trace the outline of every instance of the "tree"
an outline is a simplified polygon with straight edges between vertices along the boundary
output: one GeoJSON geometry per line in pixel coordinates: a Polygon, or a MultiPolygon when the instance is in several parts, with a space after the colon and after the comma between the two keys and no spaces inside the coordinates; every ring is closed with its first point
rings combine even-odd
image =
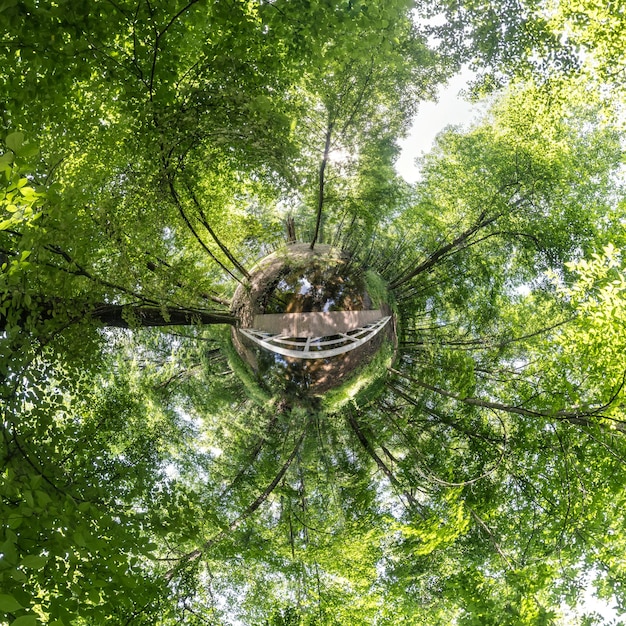
{"type": "Polygon", "coordinates": [[[0,384],[2,439],[0,567],[2,621],[12,624],[397,624],[555,624],[562,604],[576,605],[584,576],[592,574],[601,593],[623,604],[624,384],[621,139],[608,104],[595,90],[604,73],[573,81],[555,65],[563,57],[570,73],[578,64],[556,35],[571,13],[566,3],[548,20],[532,2],[483,12],[473,3],[440,4],[449,20],[437,31],[447,49],[426,38],[432,27],[415,18],[431,11],[432,3],[315,1],[149,3],[95,2],[78,9],[23,0],[0,9],[10,28],[1,45],[5,134],[0,164],[3,188],[0,228],[0,384]],[[255,383],[230,346],[230,299],[237,284],[246,284],[254,261],[284,241],[284,219],[289,215],[305,243],[332,242],[351,252],[351,263],[382,276],[395,301],[399,341],[397,358],[375,387],[334,405],[288,397],[255,383]],[[422,180],[410,188],[392,172],[397,144],[420,100],[469,56],[500,80],[525,74],[495,99],[484,121],[466,132],[449,128],[421,164],[422,180]],[[532,63],[542,51],[549,51],[549,63],[532,63]]]}

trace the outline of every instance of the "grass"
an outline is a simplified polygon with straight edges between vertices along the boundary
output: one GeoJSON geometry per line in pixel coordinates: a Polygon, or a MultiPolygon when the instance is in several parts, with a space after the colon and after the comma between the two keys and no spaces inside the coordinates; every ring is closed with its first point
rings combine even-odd
{"type": "Polygon", "coordinates": [[[374,271],[370,269],[363,274],[365,287],[372,301],[373,305],[377,308],[381,308],[385,305],[388,305],[395,314],[397,312],[396,307],[392,297],[388,290],[386,282],[374,271]]]}
{"type": "Polygon", "coordinates": [[[388,368],[392,365],[395,353],[394,346],[388,342],[383,345],[374,356],[371,361],[338,387],[325,393],[322,399],[322,408],[329,413],[338,412],[341,408],[350,403],[361,409],[374,400],[382,391],[385,385],[388,368]]]}
{"type": "Polygon", "coordinates": [[[264,389],[253,372],[236,351],[231,339],[230,328],[223,334],[222,346],[230,367],[242,383],[248,396],[258,405],[264,407],[273,402],[274,398],[268,391],[264,389]]]}

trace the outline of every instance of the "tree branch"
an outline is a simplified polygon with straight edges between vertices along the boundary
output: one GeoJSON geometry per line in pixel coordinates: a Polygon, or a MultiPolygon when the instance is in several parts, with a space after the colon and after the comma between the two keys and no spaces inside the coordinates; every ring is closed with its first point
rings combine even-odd
{"type": "Polygon", "coordinates": [[[557,419],[575,424],[589,426],[595,423],[588,418],[594,416],[609,419],[614,423],[617,430],[626,432],[626,423],[600,415],[601,411],[605,409],[614,401],[624,384],[623,380],[618,390],[606,404],[596,410],[590,411],[578,411],[576,406],[569,410],[550,411],[529,409],[519,406],[513,406],[472,397],[465,397],[432,385],[403,373],[393,368],[388,368],[391,372],[423,388],[443,396],[466,404],[529,417],[544,417],[557,419]]]}
{"type": "Polygon", "coordinates": [[[235,530],[255,512],[264,503],[274,490],[287,472],[297,454],[306,434],[306,427],[300,436],[288,458],[282,466],[279,471],[271,482],[259,496],[225,529],[204,543],[202,547],[186,554],[180,558],[176,567],[169,570],[166,574],[166,580],[171,580],[176,572],[183,566],[202,557],[204,552],[223,539],[230,533],[235,530]]]}
{"type": "Polygon", "coordinates": [[[168,185],[175,204],[183,220],[190,231],[208,255],[229,275],[238,282],[241,283],[241,280],[230,271],[213,253],[204,242],[197,232],[194,228],[185,212],[177,192],[171,179],[168,175],[168,185]]]}
{"type": "MultiPolygon", "coordinates": [[[[400,342],[401,347],[420,346],[453,346],[458,350],[462,349],[475,350],[501,349],[512,343],[521,342],[547,333],[574,320],[575,316],[571,316],[552,325],[527,334],[498,341],[490,339],[479,338],[467,340],[443,340],[427,341],[419,340],[411,341],[405,340],[400,342]]],[[[429,328],[424,330],[438,329],[439,327],[429,328]]],[[[407,329],[406,332],[414,329],[407,329]]]]}
{"type": "MultiPolygon", "coordinates": [[[[227,307],[231,307],[231,302],[212,294],[204,293],[198,293],[197,295],[204,300],[207,300],[227,307]]],[[[151,272],[158,275],[157,266],[154,262],[150,260],[146,262],[146,268],[151,272]]],[[[158,257],[155,257],[158,263],[171,270],[172,266],[164,260],[158,257]]],[[[174,280],[174,284],[181,289],[189,289],[189,285],[185,285],[178,280],[174,280]]]]}
{"type": "Polygon", "coordinates": [[[212,228],[209,224],[201,205],[196,196],[189,186],[187,184],[187,189],[197,210],[200,217],[200,221],[218,246],[235,267],[245,278],[249,279],[250,275],[248,272],[239,262],[217,236],[212,228]]]}
{"type": "Polygon", "coordinates": [[[349,424],[363,447],[387,477],[392,485],[401,491],[408,501],[410,506],[419,510],[419,504],[415,499],[412,494],[405,490],[394,474],[376,452],[370,442],[361,429],[352,412],[353,411],[349,411],[347,416],[349,424]]]}
{"type": "Polygon", "coordinates": [[[466,507],[469,511],[472,517],[487,534],[491,542],[500,556],[503,560],[509,570],[515,569],[514,566],[508,557],[506,556],[501,547],[494,537],[493,533],[486,524],[477,514],[473,509],[465,504],[466,507]]]}
{"type": "Polygon", "coordinates": [[[462,247],[469,239],[475,233],[491,224],[497,219],[497,215],[490,218],[486,218],[486,211],[479,216],[477,223],[462,233],[449,243],[441,247],[430,255],[427,259],[412,270],[403,272],[399,277],[390,283],[389,288],[394,290],[421,274],[429,270],[444,257],[462,247]]]}

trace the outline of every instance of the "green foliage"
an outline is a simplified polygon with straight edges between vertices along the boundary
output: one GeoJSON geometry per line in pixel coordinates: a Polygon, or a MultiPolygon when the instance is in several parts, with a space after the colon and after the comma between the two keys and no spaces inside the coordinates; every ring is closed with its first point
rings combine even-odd
{"type": "Polygon", "coordinates": [[[624,51],[620,36],[626,28],[625,13],[616,6],[594,0],[551,2],[549,26],[554,33],[568,33],[568,37],[572,44],[582,49],[583,68],[592,75],[596,74],[606,83],[619,88],[618,68],[624,64],[624,51]]]}
{"type": "Polygon", "coordinates": [[[567,353],[567,360],[559,368],[564,376],[572,383],[580,381],[571,402],[583,402],[592,403],[594,407],[602,406],[607,408],[607,416],[614,415],[619,419],[622,410],[616,406],[610,406],[615,395],[620,391],[623,384],[626,367],[623,357],[626,339],[624,332],[624,322],[626,318],[626,286],[623,261],[620,253],[611,243],[603,247],[602,253],[593,253],[589,259],[581,259],[567,264],[567,269],[573,273],[574,279],[570,285],[558,284],[557,289],[559,294],[576,313],[576,318],[557,335],[553,349],[560,357],[567,353]]]}
{"type": "Polygon", "coordinates": [[[229,365],[245,387],[248,395],[260,406],[266,406],[272,402],[272,395],[263,386],[251,370],[248,364],[245,363],[232,344],[230,338],[224,338],[222,341],[222,348],[228,360],[229,365]]]}
{"type": "Polygon", "coordinates": [[[458,63],[468,62],[479,75],[478,82],[481,91],[493,92],[507,83],[514,77],[534,75],[546,78],[556,73],[577,71],[579,63],[576,46],[552,27],[545,4],[536,0],[506,1],[495,3],[482,3],[471,0],[439,0],[422,6],[422,14],[431,19],[426,28],[440,41],[441,49],[450,50],[458,63]]]}
{"type": "Polygon", "coordinates": [[[348,377],[338,388],[330,390],[323,395],[322,404],[324,410],[332,414],[338,412],[348,404],[352,404],[358,409],[365,407],[377,397],[384,390],[388,368],[392,365],[395,353],[395,346],[390,342],[385,342],[378,350],[369,363],[357,370],[353,375],[348,377]]]}
{"type": "Polygon", "coordinates": [[[369,295],[371,297],[374,308],[380,308],[385,305],[389,306],[393,309],[395,303],[391,301],[392,297],[383,279],[375,272],[370,269],[364,273],[364,279],[366,288],[369,295]]]}
{"type": "Polygon", "coordinates": [[[2,514],[4,533],[2,540],[2,588],[18,601],[23,609],[5,609],[16,618],[26,617],[24,610],[50,622],[70,620],[79,609],[84,619],[102,621],[135,609],[143,603],[155,601],[160,590],[140,568],[140,563],[148,564],[151,555],[150,542],[142,532],[142,516],[123,503],[124,499],[136,497],[146,486],[144,480],[139,465],[144,453],[138,451],[135,461],[130,450],[143,444],[140,439],[126,443],[126,459],[113,451],[110,431],[122,433],[121,420],[144,410],[119,387],[113,391],[115,405],[94,403],[95,390],[85,381],[78,387],[58,389],[58,379],[69,377],[76,366],[57,369],[40,357],[25,378],[12,388],[13,397],[4,396],[3,411],[4,434],[2,486],[2,514]],[[125,596],[124,588],[140,586],[144,590],[132,599],[125,596]],[[116,476],[115,486],[102,484],[103,476],[116,476]],[[67,404],[72,392],[79,394],[81,401],[67,404]]]}
{"type": "MultiPolygon", "coordinates": [[[[622,84],[624,11],[592,0],[502,3],[315,0],[164,2],[18,0],[1,3],[0,108],[3,124],[0,171],[0,622],[14,625],[179,624],[337,625],[342,624],[558,624],[564,607],[579,604],[585,580],[593,579],[599,595],[624,608],[625,443],[624,394],[626,305],[624,280],[622,84]],[[372,268],[365,281],[374,302],[392,304],[401,343],[384,347],[358,376],[311,406],[266,395],[233,351],[226,330],[190,322],[229,312],[231,295],[258,259],[282,244],[285,215],[294,216],[298,238],[311,241],[320,208],[321,239],[353,254],[350,262],[372,268]],[[398,143],[421,101],[465,61],[479,71],[479,86],[494,93],[486,117],[469,130],[447,129],[420,164],[421,182],[409,187],[393,171],[398,143]],[[104,310],[120,306],[133,313],[129,329],[108,328],[104,310]],[[172,312],[187,313],[185,326],[170,326],[172,312]],[[147,310],[161,312],[157,328],[148,328],[147,310]]],[[[576,623],[599,623],[590,615],[576,623]]]]}
{"type": "Polygon", "coordinates": [[[0,221],[0,231],[17,226],[24,221],[32,221],[41,215],[35,211],[42,201],[42,194],[37,192],[29,183],[28,177],[23,176],[26,160],[38,153],[38,147],[25,143],[23,132],[13,132],[6,136],[4,142],[6,148],[0,156],[0,170],[2,174],[2,196],[0,200],[0,205],[3,209],[2,221],[0,221]]]}

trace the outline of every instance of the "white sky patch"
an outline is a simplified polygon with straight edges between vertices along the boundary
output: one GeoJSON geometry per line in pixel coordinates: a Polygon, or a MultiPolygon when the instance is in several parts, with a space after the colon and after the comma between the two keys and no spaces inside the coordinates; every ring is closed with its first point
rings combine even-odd
{"type": "Polygon", "coordinates": [[[528,296],[532,292],[532,288],[531,285],[527,284],[523,284],[514,288],[513,291],[514,294],[517,295],[524,297],[528,296]]]}
{"type": "Polygon", "coordinates": [[[221,448],[214,446],[210,446],[209,445],[208,450],[210,453],[214,458],[218,458],[223,454],[223,450],[221,448]]]}
{"type": "Polygon", "coordinates": [[[596,597],[594,593],[593,580],[597,574],[593,569],[586,577],[584,581],[585,589],[579,603],[573,610],[563,606],[563,616],[558,626],[569,626],[574,623],[578,623],[577,618],[584,614],[597,613],[604,620],[603,626],[618,626],[624,622],[620,620],[620,616],[616,609],[616,602],[614,597],[609,601],[602,599],[596,597]]]}
{"type": "Polygon", "coordinates": [[[458,93],[467,88],[469,81],[475,76],[470,70],[465,70],[455,76],[444,86],[438,90],[438,102],[425,102],[420,104],[417,116],[414,120],[408,136],[400,142],[402,153],[396,164],[396,171],[408,182],[413,183],[419,179],[419,169],[415,162],[417,158],[430,151],[437,134],[450,125],[457,125],[466,126],[477,117],[478,113],[484,109],[484,105],[468,103],[458,93]]]}
{"type": "Polygon", "coordinates": [[[338,164],[344,163],[354,157],[354,154],[350,152],[343,148],[334,148],[329,151],[328,160],[333,163],[338,164]]]}
{"type": "Polygon", "coordinates": [[[165,469],[165,473],[168,479],[175,479],[179,478],[180,474],[178,468],[176,468],[176,466],[172,464],[168,464],[165,469]]]}

